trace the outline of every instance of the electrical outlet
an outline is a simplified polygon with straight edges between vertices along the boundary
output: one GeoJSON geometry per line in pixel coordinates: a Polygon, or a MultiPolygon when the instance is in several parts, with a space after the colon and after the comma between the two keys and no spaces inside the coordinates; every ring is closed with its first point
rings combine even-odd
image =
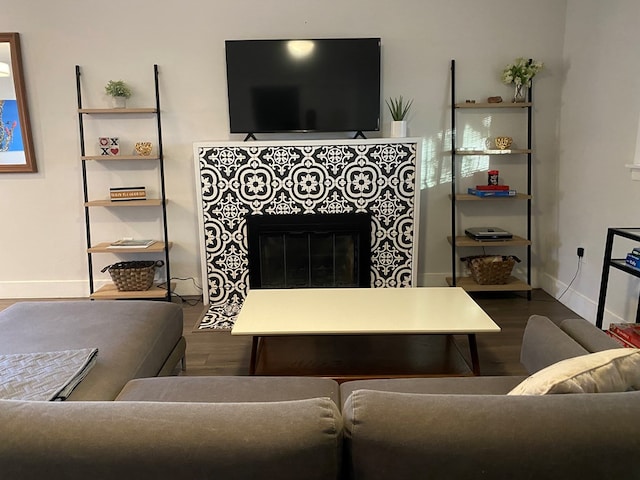
{"type": "Polygon", "coordinates": [[[581,258],[584,257],[585,249],[582,247],[578,247],[577,250],[577,256],[581,258]]]}

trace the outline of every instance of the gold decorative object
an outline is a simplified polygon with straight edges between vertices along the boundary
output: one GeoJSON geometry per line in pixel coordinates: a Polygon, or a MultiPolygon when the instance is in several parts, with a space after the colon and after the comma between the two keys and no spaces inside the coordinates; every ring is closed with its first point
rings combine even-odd
{"type": "Polygon", "coordinates": [[[513,139],[511,137],[505,136],[500,136],[495,138],[495,144],[497,148],[501,150],[508,149],[512,144],[513,139]]]}
{"type": "Polygon", "coordinates": [[[152,148],[152,143],[150,142],[139,142],[135,143],[135,150],[139,155],[144,156],[148,156],[151,154],[152,148]]]}

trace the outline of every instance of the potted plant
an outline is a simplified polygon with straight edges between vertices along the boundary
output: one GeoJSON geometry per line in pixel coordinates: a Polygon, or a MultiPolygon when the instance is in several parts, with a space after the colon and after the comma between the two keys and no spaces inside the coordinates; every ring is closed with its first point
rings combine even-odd
{"type": "Polygon", "coordinates": [[[406,118],[414,100],[405,101],[402,95],[396,98],[390,98],[389,100],[385,100],[391,114],[393,120],[391,123],[391,137],[405,137],[407,132],[406,118]]]}
{"type": "Polygon", "coordinates": [[[120,80],[116,81],[110,80],[105,87],[106,94],[112,97],[114,103],[113,104],[114,108],[126,108],[126,101],[132,94],[131,90],[124,81],[120,80]]]}
{"type": "Polygon", "coordinates": [[[543,69],[543,63],[541,62],[533,61],[532,59],[526,60],[522,57],[518,57],[513,63],[507,65],[504,70],[502,76],[503,83],[508,84],[514,83],[515,88],[513,102],[518,103],[526,101],[526,88],[531,86],[531,80],[539,71],[543,69]]]}

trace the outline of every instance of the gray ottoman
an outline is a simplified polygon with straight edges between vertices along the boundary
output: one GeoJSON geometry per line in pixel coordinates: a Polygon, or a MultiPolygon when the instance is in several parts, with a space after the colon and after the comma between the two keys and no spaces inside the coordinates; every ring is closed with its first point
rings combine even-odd
{"type": "Polygon", "coordinates": [[[70,395],[68,400],[113,400],[130,379],[170,374],[184,356],[185,348],[182,309],[177,305],[165,302],[141,301],[52,301],[48,302],[23,302],[15,304],[0,313],[0,354],[44,352],[98,347],[99,351],[96,363],[87,376],[70,395]]]}

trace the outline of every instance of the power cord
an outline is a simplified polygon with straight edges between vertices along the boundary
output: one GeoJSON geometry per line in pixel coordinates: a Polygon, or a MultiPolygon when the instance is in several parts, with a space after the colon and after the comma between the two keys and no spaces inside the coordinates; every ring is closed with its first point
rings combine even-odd
{"type": "MultiPolygon", "coordinates": [[[[171,292],[172,295],[178,297],[182,303],[186,303],[189,306],[194,306],[201,302],[201,297],[195,300],[188,300],[175,292],[171,292]]],[[[171,281],[175,280],[186,281],[191,280],[194,286],[198,291],[202,292],[202,286],[198,285],[194,277],[189,277],[185,278],[179,277],[172,277],[171,281]]],[[[167,289],[167,282],[163,282],[158,285],[159,288],[167,289]]]]}
{"type": "Polygon", "coordinates": [[[568,291],[571,286],[576,279],[580,271],[581,263],[581,256],[578,257],[578,262],[576,271],[572,279],[560,296],[559,296],[557,300],[560,300],[564,294],[568,291]]]}

